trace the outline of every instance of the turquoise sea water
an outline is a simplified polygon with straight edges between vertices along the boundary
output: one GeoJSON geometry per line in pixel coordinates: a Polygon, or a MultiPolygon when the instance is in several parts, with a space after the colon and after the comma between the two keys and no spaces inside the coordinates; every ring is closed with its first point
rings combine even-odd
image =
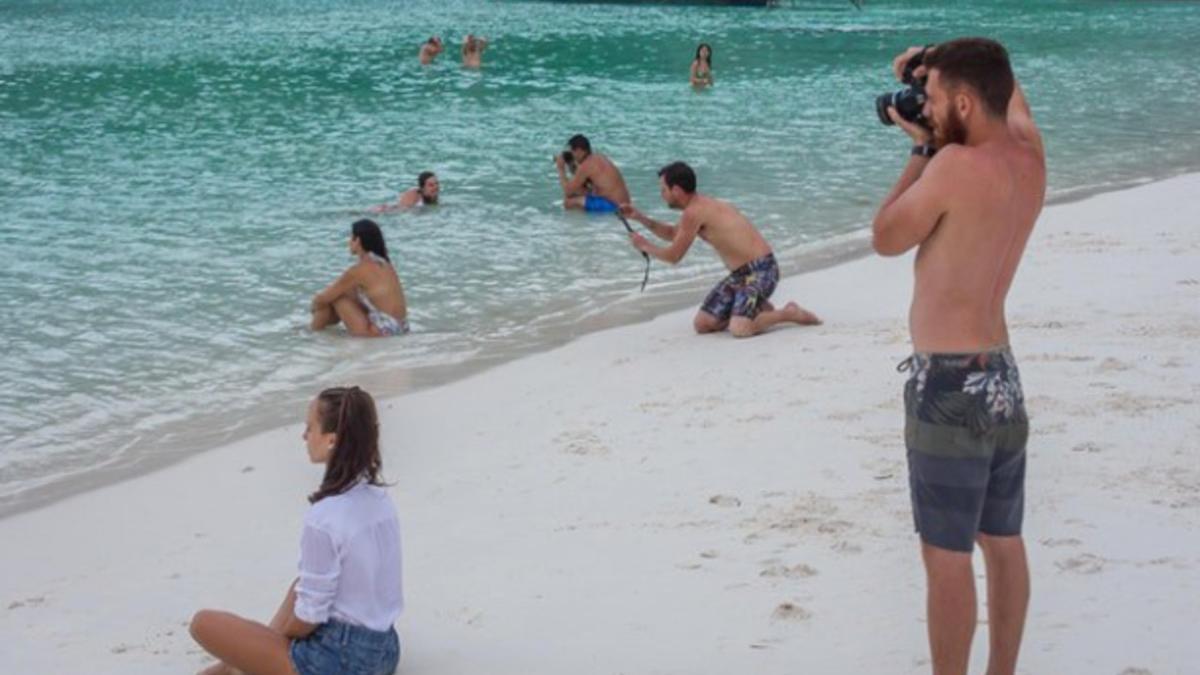
{"type": "Polygon", "coordinates": [[[1199,4],[1177,2],[868,2],[861,12],[847,2],[785,2],[773,9],[425,0],[207,1],[0,0],[0,513],[64,481],[193,451],[257,425],[292,421],[306,397],[325,384],[366,380],[382,391],[400,391],[423,366],[478,363],[580,327],[616,303],[643,303],[665,287],[716,274],[718,262],[700,245],[678,269],[656,265],[646,297],[635,296],[642,263],[614,219],[562,213],[550,156],[580,131],[622,167],[636,202],[662,218],[654,171],[669,160],[686,159],[698,169],[702,189],[738,203],[780,251],[812,250],[864,226],[904,160],[906,140],[874,119],[873,96],[895,88],[886,64],[903,47],[965,34],[985,34],[1005,41],[1047,139],[1052,193],[1063,193],[1195,169],[1200,162],[1199,4]],[[359,341],[307,332],[307,300],[350,262],[344,246],[349,224],[368,207],[393,197],[427,168],[442,178],[443,206],[380,218],[409,295],[414,334],[401,340],[359,341]],[[694,93],[686,84],[691,54],[702,39],[713,44],[716,88],[694,93]],[[457,45],[468,31],[491,39],[482,73],[457,66],[457,45]],[[417,46],[432,33],[446,37],[448,50],[431,68],[416,64],[417,46]]]}

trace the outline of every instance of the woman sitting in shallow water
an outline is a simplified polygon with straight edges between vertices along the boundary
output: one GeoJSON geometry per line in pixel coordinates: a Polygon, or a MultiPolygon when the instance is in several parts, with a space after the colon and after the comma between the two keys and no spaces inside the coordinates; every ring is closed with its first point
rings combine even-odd
{"type": "Polygon", "coordinates": [[[712,50],[710,46],[706,43],[701,43],[697,49],[695,57],[691,65],[690,76],[690,82],[693,87],[706,87],[713,85],[713,80],[711,60],[712,50]]]}
{"type": "Polygon", "coordinates": [[[312,329],[316,331],[341,322],[352,336],[373,337],[400,335],[409,331],[405,293],[399,278],[390,261],[382,233],[378,225],[369,219],[363,219],[353,223],[349,249],[360,260],[312,299],[312,329]]]}
{"type": "Polygon", "coordinates": [[[231,675],[244,672],[259,675],[391,675],[399,664],[400,644],[394,625],[403,608],[400,532],[395,506],[382,484],[377,411],[371,395],[357,387],[324,389],[308,406],[303,436],[311,463],[325,464],[324,477],[317,491],[310,495],[300,543],[299,575],[268,626],[224,611],[200,610],[189,625],[192,637],[220,662],[204,670],[201,675],[231,675]]]}

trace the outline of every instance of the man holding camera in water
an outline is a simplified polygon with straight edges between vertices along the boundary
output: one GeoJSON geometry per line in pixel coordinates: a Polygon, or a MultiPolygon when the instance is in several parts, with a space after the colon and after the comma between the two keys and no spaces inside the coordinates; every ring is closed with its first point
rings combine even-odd
{"type": "Polygon", "coordinates": [[[1043,203],[1046,177],[1042,140],[1002,45],[989,39],[956,39],[930,48],[912,47],[896,58],[892,68],[909,89],[879,99],[880,113],[910,136],[915,146],[897,183],[884,200],[873,222],[873,246],[880,255],[895,256],[917,247],[914,292],[909,318],[914,354],[900,365],[911,372],[904,391],[910,491],[916,530],[920,533],[927,580],[928,631],[934,675],[966,674],[976,621],[976,599],[972,559],[973,543],[979,542],[986,566],[989,643],[988,675],[1014,673],[1029,600],[1029,574],[1021,533],[1028,424],[1017,366],[1010,349],[1004,301],[1043,203]]]}
{"type": "Polygon", "coordinates": [[[580,133],[568,139],[568,151],[555,156],[556,169],[564,197],[563,204],[565,209],[579,209],[596,213],[616,213],[618,205],[630,202],[630,196],[622,174],[612,161],[604,155],[592,152],[589,140],[580,133]],[[572,175],[568,178],[567,171],[570,167],[572,175]]]}

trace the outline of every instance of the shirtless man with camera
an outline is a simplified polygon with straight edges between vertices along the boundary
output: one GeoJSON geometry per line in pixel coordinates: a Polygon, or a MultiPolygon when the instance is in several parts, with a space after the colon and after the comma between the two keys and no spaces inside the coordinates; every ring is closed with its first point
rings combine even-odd
{"type": "Polygon", "coordinates": [[[904,391],[910,490],[916,529],[920,534],[927,579],[928,632],[934,675],[966,674],[976,621],[976,599],[971,550],[978,541],[986,564],[989,643],[988,675],[1014,674],[1030,595],[1029,574],[1021,532],[1028,423],[1016,362],[1010,349],[1004,302],[1045,197],[1046,173],[1042,140],[1003,47],[990,39],[956,39],[928,49],[913,47],[897,57],[892,66],[898,78],[914,86],[895,95],[897,101],[920,101],[920,106],[886,107],[887,118],[910,136],[915,146],[897,183],[884,200],[873,222],[873,246],[880,255],[895,256],[917,247],[913,298],[909,318],[914,354],[901,365],[911,372],[904,391]],[[915,77],[904,80],[906,67],[915,77]]]}
{"type": "Polygon", "coordinates": [[[563,192],[563,205],[565,209],[579,209],[594,213],[616,213],[619,205],[630,202],[628,188],[620,171],[608,157],[599,153],[593,153],[589,140],[580,133],[568,139],[568,151],[554,157],[559,182],[563,192]]]}
{"type": "Polygon", "coordinates": [[[780,279],[779,267],[770,245],[744,214],[731,204],[698,192],[696,174],[685,162],[673,162],[658,171],[660,193],[667,206],[682,211],[680,221],[674,225],[648,217],[628,203],[621,204],[620,213],[644,225],[658,238],[669,243],[658,247],[639,234],[630,232],[630,240],[635,249],[671,265],[681,261],[697,238],[707,242],[717,253],[730,272],[715,286],[705,299],[693,320],[694,331],[701,334],[728,330],[735,337],[749,337],[760,334],[777,324],[819,325],[819,317],[791,301],[779,310],[769,301],[780,279]]]}

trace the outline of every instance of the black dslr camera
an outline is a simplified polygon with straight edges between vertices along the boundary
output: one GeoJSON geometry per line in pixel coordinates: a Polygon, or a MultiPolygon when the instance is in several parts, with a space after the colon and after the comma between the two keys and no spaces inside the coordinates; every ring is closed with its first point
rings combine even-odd
{"type": "Polygon", "coordinates": [[[563,150],[561,155],[568,171],[573,174],[575,173],[577,169],[575,157],[570,150],[563,150]]]}
{"type": "Polygon", "coordinates": [[[898,91],[878,96],[876,100],[876,111],[881,122],[885,125],[894,125],[887,112],[889,107],[895,107],[899,116],[905,120],[929,128],[929,124],[922,112],[927,98],[925,87],[927,77],[917,78],[913,75],[914,70],[922,65],[925,54],[932,46],[927,46],[908,60],[902,74],[902,82],[909,86],[898,91]]]}

